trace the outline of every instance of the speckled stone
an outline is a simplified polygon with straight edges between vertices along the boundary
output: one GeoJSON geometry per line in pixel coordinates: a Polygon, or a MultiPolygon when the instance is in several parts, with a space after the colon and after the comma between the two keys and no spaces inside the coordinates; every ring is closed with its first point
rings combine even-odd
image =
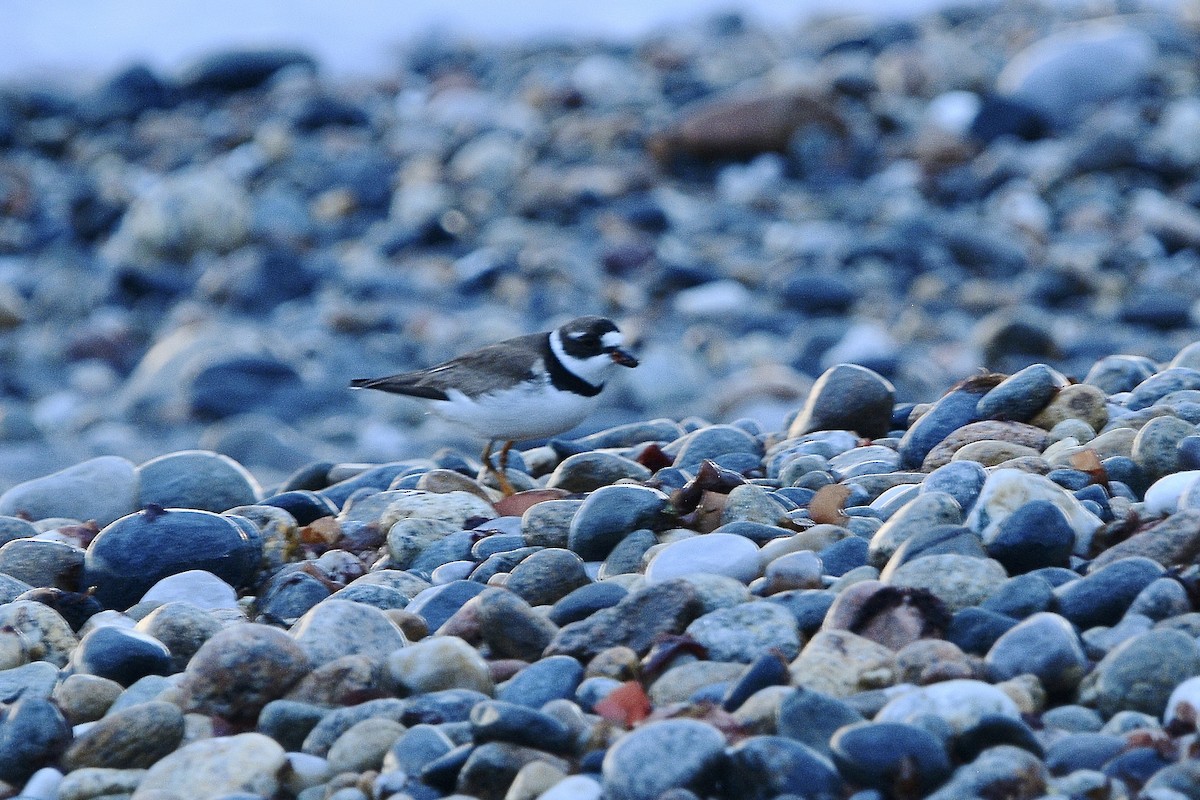
{"type": "Polygon", "coordinates": [[[527,545],[550,547],[567,547],[571,520],[582,504],[582,500],[563,499],[559,500],[549,500],[533,505],[521,515],[521,533],[527,545]]]}
{"type": "Polygon", "coordinates": [[[569,655],[586,662],[609,647],[627,646],[640,655],[645,654],[660,635],[681,633],[693,620],[704,612],[704,605],[696,588],[688,580],[674,579],[650,585],[631,593],[615,606],[597,612],[586,619],[566,625],[555,636],[547,651],[547,655],[569,655]]]}
{"type": "Polygon", "coordinates": [[[0,606],[0,628],[10,627],[20,633],[31,658],[47,661],[59,667],[65,666],[71,653],[78,645],[78,638],[67,622],[56,612],[42,603],[28,600],[17,600],[0,606]]]}
{"type": "Polygon", "coordinates": [[[63,764],[69,770],[91,767],[120,769],[147,768],[179,747],[184,738],[185,730],[184,715],[176,704],[151,700],[106,716],[74,740],[63,756],[63,764]]]}
{"type": "Polygon", "coordinates": [[[302,648],[286,633],[266,625],[242,624],[225,629],[208,639],[189,663],[182,686],[184,694],[192,708],[231,719],[245,717],[253,720],[266,703],[281,697],[311,669],[312,662],[302,648]]]}
{"type": "Polygon", "coordinates": [[[825,630],[817,633],[806,645],[790,666],[792,684],[837,697],[847,697],[858,692],[887,687],[895,682],[898,672],[894,653],[886,647],[847,631],[825,630]]]}
{"type": "Polygon", "coordinates": [[[387,667],[398,692],[404,695],[422,693],[452,688],[467,688],[490,695],[494,688],[487,664],[477,650],[459,638],[452,636],[436,636],[393,651],[387,660],[387,667]]]}
{"type": "Polygon", "coordinates": [[[1132,444],[1131,458],[1145,469],[1152,480],[1176,471],[1179,466],[1179,458],[1178,445],[1184,438],[1198,433],[1195,425],[1173,416],[1162,416],[1148,421],[1137,434],[1132,444]]]}
{"type": "Polygon", "coordinates": [[[900,509],[871,536],[868,558],[871,565],[880,568],[884,567],[904,541],[921,531],[940,525],[956,525],[962,523],[962,510],[956,500],[949,494],[938,492],[921,493],[900,509]]]}
{"type": "Polygon", "coordinates": [[[1089,565],[1088,572],[1094,572],[1108,565],[1129,557],[1146,557],[1166,567],[1192,563],[1200,552],[1200,509],[1184,509],[1145,530],[1135,534],[1100,553],[1089,565]]]}
{"type": "Polygon", "coordinates": [[[398,626],[380,609],[346,600],[327,599],[316,605],[291,627],[289,633],[305,653],[312,665],[318,666],[345,655],[363,654],[381,663],[395,650],[408,644],[398,626]]]}
{"type": "Polygon", "coordinates": [[[551,605],[573,591],[590,583],[582,558],[569,550],[558,548],[547,548],[527,556],[511,570],[505,587],[532,605],[551,605]]]}
{"type": "Polygon", "coordinates": [[[712,726],[696,720],[665,720],[646,724],[623,736],[605,755],[602,770],[605,792],[613,800],[657,800],[666,791],[675,787],[705,790],[715,781],[723,753],[724,737],[712,726]]]}
{"type": "Polygon", "coordinates": [[[285,762],[283,747],[267,737],[253,732],[234,736],[206,739],[189,744],[160,760],[150,768],[132,796],[133,800],[157,800],[156,792],[177,793],[200,800],[212,800],[232,793],[243,792],[269,797],[277,791],[279,786],[278,774],[285,762]]]}
{"type": "Polygon", "coordinates": [[[927,589],[940,599],[952,611],[978,605],[1000,587],[1008,577],[1002,565],[991,559],[983,559],[951,553],[925,556],[903,564],[893,572],[887,582],[893,585],[927,589]]]}
{"type": "Polygon", "coordinates": [[[1192,637],[1178,630],[1153,630],[1122,643],[1105,656],[1084,679],[1079,690],[1080,703],[1096,708],[1102,715],[1111,716],[1121,710],[1141,711],[1156,716],[1162,715],[1172,692],[1186,679],[1200,673],[1200,657],[1192,637]]]}
{"type": "Polygon", "coordinates": [[[1075,384],[1062,389],[1048,405],[1029,422],[1047,431],[1066,419],[1079,419],[1087,423],[1094,430],[1100,431],[1108,420],[1107,398],[1102,390],[1087,384],[1075,384]]]}
{"type": "Polygon", "coordinates": [[[760,656],[773,651],[791,661],[799,652],[801,641],[794,617],[781,606],[764,601],[755,601],[711,612],[694,620],[684,631],[707,649],[709,658],[715,661],[727,661],[749,663],[760,656]]]}
{"type": "Polygon", "coordinates": [[[481,635],[496,657],[511,658],[533,661],[539,658],[559,632],[557,626],[535,611],[522,599],[506,589],[491,588],[480,594],[477,607],[481,635]]]}

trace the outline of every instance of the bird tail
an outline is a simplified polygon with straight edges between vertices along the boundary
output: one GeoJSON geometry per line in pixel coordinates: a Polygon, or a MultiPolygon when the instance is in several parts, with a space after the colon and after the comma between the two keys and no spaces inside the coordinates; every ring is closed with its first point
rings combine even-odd
{"type": "Polygon", "coordinates": [[[426,399],[441,400],[447,400],[448,397],[444,391],[438,388],[416,384],[409,375],[397,375],[378,378],[365,378],[353,379],[350,383],[351,388],[359,388],[372,389],[426,399]]]}

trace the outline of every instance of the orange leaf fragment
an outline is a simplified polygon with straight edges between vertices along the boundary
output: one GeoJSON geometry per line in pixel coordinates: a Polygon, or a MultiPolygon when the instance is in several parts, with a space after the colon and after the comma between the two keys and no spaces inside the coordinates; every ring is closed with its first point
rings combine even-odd
{"type": "Polygon", "coordinates": [[[630,727],[647,718],[651,713],[652,705],[643,687],[636,680],[624,683],[594,705],[594,711],[606,719],[630,727]]]}
{"type": "Polygon", "coordinates": [[[818,489],[809,503],[809,514],[813,521],[818,524],[825,523],[837,525],[843,525],[847,519],[847,515],[843,511],[845,502],[851,492],[849,487],[839,484],[829,484],[818,489]]]}

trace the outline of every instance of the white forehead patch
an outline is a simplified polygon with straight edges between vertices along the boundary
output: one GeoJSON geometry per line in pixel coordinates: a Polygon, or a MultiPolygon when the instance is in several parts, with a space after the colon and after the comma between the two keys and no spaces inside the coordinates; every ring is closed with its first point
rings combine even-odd
{"type": "Polygon", "coordinates": [[[614,347],[620,347],[623,343],[623,339],[622,334],[618,331],[611,331],[604,334],[601,339],[603,346],[607,348],[614,347]]]}

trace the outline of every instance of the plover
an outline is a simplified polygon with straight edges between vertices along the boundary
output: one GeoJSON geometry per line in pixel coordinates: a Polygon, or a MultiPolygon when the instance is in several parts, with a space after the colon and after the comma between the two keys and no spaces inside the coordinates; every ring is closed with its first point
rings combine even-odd
{"type": "Polygon", "coordinates": [[[467,353],[431,368],[384,377],[352,380],[352,387],[375,389],[428,400],[434,412],[488,441],[482,455],[485,469],[495,474],[501,490],[508,496],[514,492],[505,474],[509,451],[515,442],[552,436],[577,426],[593,408],[613,366],[636,367],[639,361],[623,347],[623,335],[611,320],[598,316],[584,316],[571,320],[555,330],[512,338],[467,353]],[[490,459],[495,442],[503,442],[496,468],[490,459]]]}

